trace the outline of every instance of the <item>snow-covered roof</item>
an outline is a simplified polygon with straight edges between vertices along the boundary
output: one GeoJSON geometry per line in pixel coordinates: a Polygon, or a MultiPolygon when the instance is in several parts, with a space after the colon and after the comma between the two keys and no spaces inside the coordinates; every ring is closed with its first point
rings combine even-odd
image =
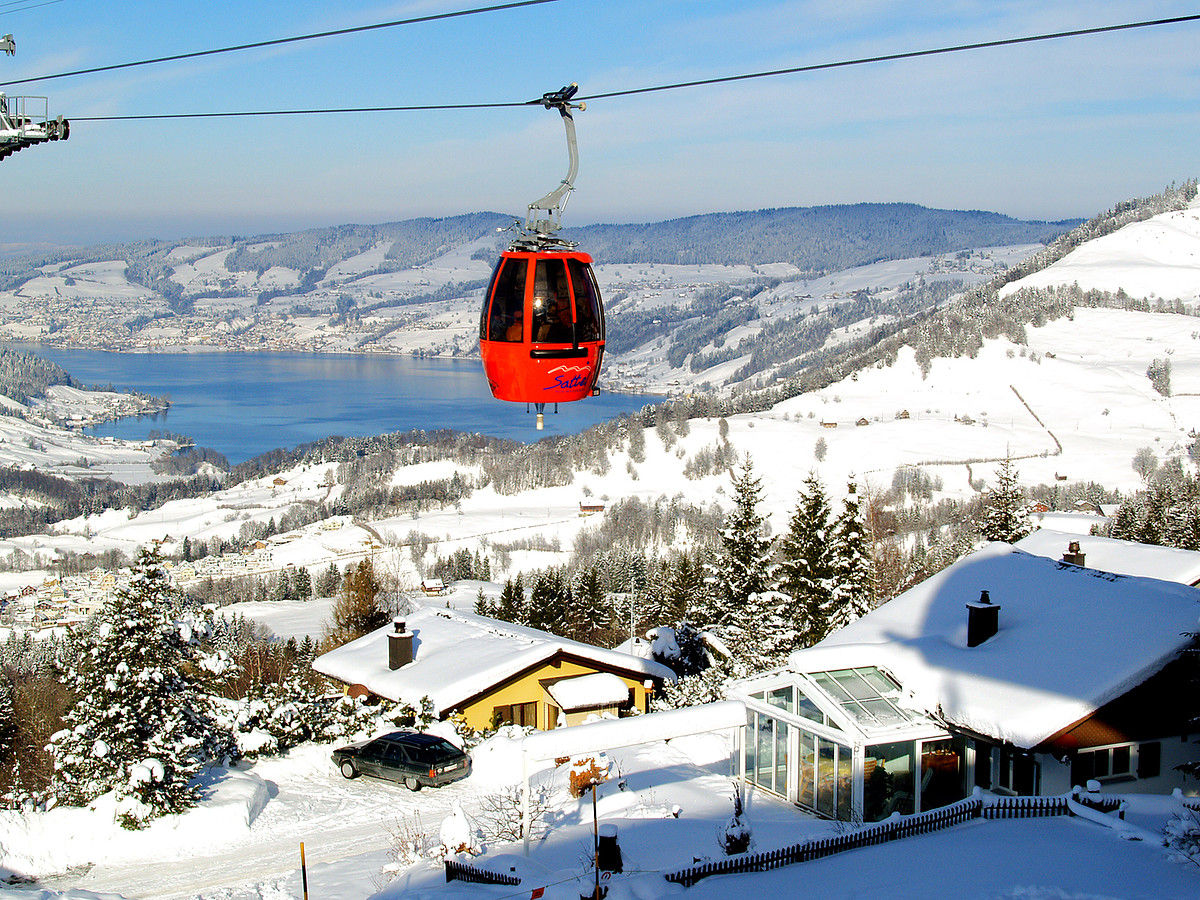
{"type": "Polygon", "coordinates": [[[1200,604],[1192,587],[1152,579],[1112,574],[1052,561],[1001,543],[990,544],[809,648],[792,653],[788,667],[803,674],[877,665],[895,676],[908,695],[906,702],[964,728],[1030,749],[1157,673],[1190,642],[1186,634],[1200,629],[1200,604]],[[999,632],[978,646],[967,647],[967,604],[978,600],[983,589],[999,607],[999,632]]]}
{"type": "Polygon", "coordinates": [[[620,719],[608,719],[576,726],[529,734],[522,740],[522,749],[530,760],[541,760],[618,748],[741,727],[747,723],[746,706],[736,699],[711,703],[620,719]]]}
{"type": "Polygon", "coordinates": [[[640,677],[674,681],[675,675],[669,668],[646,659],[555,636],[547,632],[455,610],[425,607],[405,617],[408,631],[413,633],[413,662],[394,670],[388,669],[388,633],[394,630],[391,624],[320,656],[313,663],[314,670],[348,684],[361,684],[375,694],[419,708],[422,698],[428,695],[439,715],[518,673],[562,654],[584,659],[602,669],[614,669],[640,677]]]}
{"type": "Polygon", "coordinates": [[[589,675],[573,677],[556,682],[546,689],[562,710],[568,712],[576,710],[611,706],[626,703],[629,698],[629,688],[622,679],[610,673],[601,672],[589,675]]]}
{"type": "Polygon", "coordinates": [[[1029,553],[1060,561],[1071,542],[1078,542],[1080,551],[1085,555],[1084,564],[1089,568],[1125,575],[1143,576],[1195,586],[1200,582],[1200,552],[1146,544],[1096,536],[1075,534],[1043,528],[1016,542],[1015,546],[1029,553]]]}

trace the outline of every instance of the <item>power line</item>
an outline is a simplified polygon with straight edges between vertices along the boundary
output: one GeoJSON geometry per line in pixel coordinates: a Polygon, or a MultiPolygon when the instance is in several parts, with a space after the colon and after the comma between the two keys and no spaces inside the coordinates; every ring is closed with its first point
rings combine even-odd
{"type": "Polygon", "coordinates": [[[330,108],[288,109],[159,114],[82,117],[70,116],[70,122],[80,122],[157,120],[247,117],[272,117],[335,114],[426,111],[506,108],[541,104],[539,101],[452,104],[330,108]]]}
{"type": "Polygon", "coordinates": [[[903,52],[743,74],[601,93],[578,97],[579,101],[611,98],[761,78],[781,75],[802,73],[883,62],[909,59],[967,51],[1107,33],[1158,26],[1200,21],[1200,14],[1183,16],[1011,38],[957,45],[931,49],[903,52]]]}
{"type": "MultiPolygon", "coordinates": [[[[779,69],[591,94],[576,99],[582,100],[605,99],[754,79],[933,56],[968,51],[1133,30],[1151,27],[1200,21],[1200,14],[1190,15],[1002,39],[922,50],[908,51],[779,69]]],[[[72,117],[73,121],[129,121],[136,120],[282,116],[301,115],[507,108],[541,104],[539,100],[483,103],[427,104],[396,106],[290,109],[117,116],[72,117]]]]}
{"type": "Polygon", "coordinates": [[[28,10],[63,2],[63,0],[41,0],[41,2],[32,2],[32,0],[10,0],[10,2],[0,3],[0,13],[9,14],[28,10]]]}
{"type": "Polygon", "coordinates": [[[113,64],[1,82],[0,87],[131,68],[173,61],[183,60],[325,38],[461,17],[557,2],[559,0],[515,0],[515,2],[438,14],[433,14],[367,25],[342,28],[321,32],[267,40],[206,50],[189,52],[142,60],[113,64]]]}

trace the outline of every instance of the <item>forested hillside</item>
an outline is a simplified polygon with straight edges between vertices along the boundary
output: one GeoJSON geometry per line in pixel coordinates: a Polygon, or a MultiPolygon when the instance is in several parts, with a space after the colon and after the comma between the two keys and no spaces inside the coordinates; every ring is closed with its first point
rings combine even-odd
{"type": "Polygon", "coordinates": [[[931,209],[912,204],[862,204],[708,214],[648,224],[600,225],[568,230],[567,236],[584,244],[598,263],[646,263],[752,265],[771,262],[788,262],[804,270],[831,271],[882,260],[932,255],[974,247],[1047,242],[1077,224],[1078,220],[1057,222],[1021,221],[992,212],[931,209]]]}
{"type": "Polygon", "coordinates": [[[73,386],[79,386],[62,367],[26,352],[0,347],[0,394],[22,403],[27,403],[30,397],[42,396],[48,386],[63,384],[73,386]]]}
{"type": "MultiPolygon", "coordinates": [[[[865,204],[720,213],[645,224],[591,226],[567,230],[563,235],[586,246],[598,263],[745,264],[788,262],[808,271],[831,271],[878,260],[923,256],[974,247],[1047,242],[1078,222],[1027,222],[988,212],[936,210],[910,204],[865,204]]],[[[491,234],[515,221],[511,215],[483,212],[443,218],[423,218],[373,225],[346,225],[284,234],[199,237],[176,241],[147,240],[128,244],[56,249],[15,255],[0,264],[0,290],[12,290],[38,275],[42,266],[66,262],[74,264],[117,259],[127,262],[126,278],[162,295],[174,307],[178,307],[183,287],[170,279],[175,263],[171,252],[181,247],[231,248],[224,262],[226,271],[262,273],[273,267],[291,268],[304,276],[296,294],[311,289],[330,267],[382,244],[389,245],[373,273],[392,272],[423,264],[438,255],[491,234]]]]}

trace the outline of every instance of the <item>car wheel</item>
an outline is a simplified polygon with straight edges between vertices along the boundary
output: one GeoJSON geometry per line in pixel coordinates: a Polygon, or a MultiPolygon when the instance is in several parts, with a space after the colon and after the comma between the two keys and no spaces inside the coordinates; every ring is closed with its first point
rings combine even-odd
{"type": "Polygon", "coordinates": [[[421,784],[416,776],[409,775],[405,777],[404,782],[405,786],[409,788],[410,790],[415,792],[421,790],[421,784]]]}
{"type": "Polygon", "coordinates": [[[341,763],[340,768],[341,774],[348,779],[352,779],[356,777],[358,773],[354,765],[351,761],[347,760],[341,763]]]}

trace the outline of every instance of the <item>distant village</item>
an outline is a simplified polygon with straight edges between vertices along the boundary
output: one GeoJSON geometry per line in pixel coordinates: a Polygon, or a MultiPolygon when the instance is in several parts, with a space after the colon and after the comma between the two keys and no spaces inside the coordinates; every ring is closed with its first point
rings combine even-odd
{"type": "MultiPolygon", "coordinates": [[[[41,581],[8,590],[0,599],[0,628],[41,638],[57,631],[79,628],[109,600],[131,584],[132,571],[127,567],[115,571],[100,567],[83,574],[45,577],[41,581]]],[[[163,565],[172,585],[184,590],[206,579],[220,580],[251,576],[264,576],[296,568],[295,562],[280,564],[273,555],[276,548],[290,543],[309,531],[339,531],[351,523],[349,516],[336,516],[299,530],[254,541],[241,550],[206,556],[192,561],[165,560],[163,565]]],[[[362,541],[334,549],[325,547],[324,555],[329,558],[316,561],[319,565],[340,559],[353,560],[384,549],[373,537],[366,537],[362,541]]]]}

